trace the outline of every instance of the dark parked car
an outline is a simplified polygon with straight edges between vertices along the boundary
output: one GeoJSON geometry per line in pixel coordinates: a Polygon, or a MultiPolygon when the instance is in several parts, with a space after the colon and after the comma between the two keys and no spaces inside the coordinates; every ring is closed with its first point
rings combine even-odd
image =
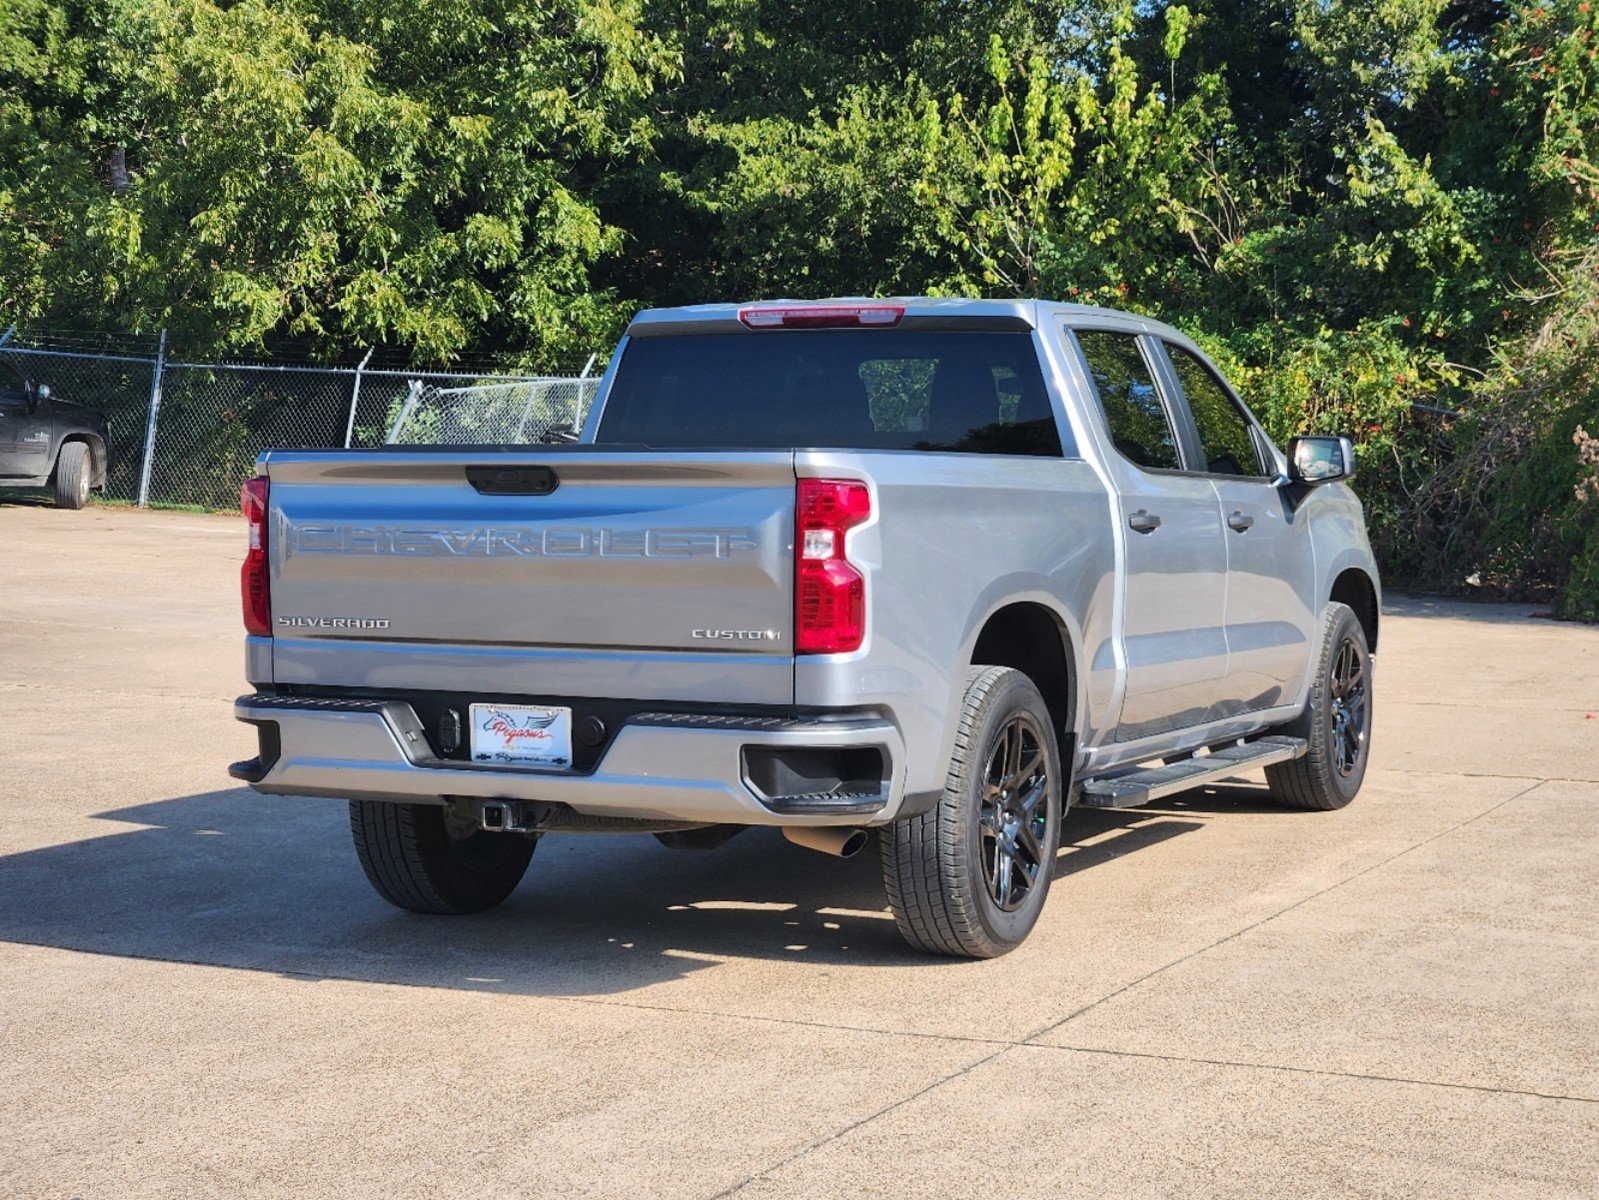
{"type": "Polygon", "coordinates": [[[0,359],[0,486],[17,487],[52,486],[58,507],[77,509],[87,504],[91,490],[104,490],[109,462],[110,437],[107,417],[97,411],[54,397],[48,386],[28,379],[11,364],[0,359]]]}

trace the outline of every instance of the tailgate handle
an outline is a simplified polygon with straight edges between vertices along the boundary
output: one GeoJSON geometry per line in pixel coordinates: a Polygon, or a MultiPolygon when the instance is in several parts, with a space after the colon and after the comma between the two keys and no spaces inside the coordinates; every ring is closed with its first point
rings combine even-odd
{"type": "Polygon", "coordinates": [[[486,495],[526,495],[539,496],[551,494],[557,488],[559,481],[555,471],[544,466],[509,467],[488,466],[466,466],[466,477],[477,492],[486,495]]]}

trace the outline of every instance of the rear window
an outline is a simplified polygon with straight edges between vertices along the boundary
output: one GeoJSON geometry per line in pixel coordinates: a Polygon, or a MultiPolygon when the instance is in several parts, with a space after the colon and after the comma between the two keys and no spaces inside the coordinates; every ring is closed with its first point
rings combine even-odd
{"type": "Polygon", "coordinates": [[[807,330],[755,334],[687,335],[632,339],[623,353],[598,431],[598,441],[680,449],[785,449],[799,447],[914,450],[1059,457],[1068,452],[1061,444],[1030,334],[1022,332],[843,330],[807,330]]]}

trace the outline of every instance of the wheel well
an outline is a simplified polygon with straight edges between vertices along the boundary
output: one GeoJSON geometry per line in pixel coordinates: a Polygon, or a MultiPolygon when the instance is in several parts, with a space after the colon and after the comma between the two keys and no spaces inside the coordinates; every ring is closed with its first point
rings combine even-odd
{"type": "Polygon", "coordinates": [[[1061,740],[1062,757],[1069,756],[1075,731],[1075,695],[1068,634],[1057,616],[1050,609],[1035,603],[1016,603],[1000,609],[989,617],[978,638],[972,656],[973,665],[1013,667],[1030,677],[1042,695],[1061,740]]]}
{"type": "Polygon", "coordinates": [[[1370,651],[1375,654],[1377,648],[1379,617],[1379,607],[1374,586],[1368,575],[1358,568],[1349,568],[1342,572],[1333,583],[1329,600],[1348,605],[1355,613],[1362,626],[1370,651]]]}

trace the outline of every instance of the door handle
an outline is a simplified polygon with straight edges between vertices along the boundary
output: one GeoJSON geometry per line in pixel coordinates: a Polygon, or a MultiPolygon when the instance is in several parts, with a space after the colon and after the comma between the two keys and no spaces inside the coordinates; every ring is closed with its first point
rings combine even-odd
{"type": "Polygon", "coordinates": [[[1240,533],[1248,531],[1255,522],[1254,518],[1240,511],[1235,511],[1227,517],[1227,525],[1233,530],[1240,533]]]}
{"type": "Polygon", "coordinates": [[[1145,534],[1152,533],[1161,526],[1161,519],[1158,515],[1152,514],[1141,508],[1129,515],[1128,522],[1130,527],[1137,532],[1145,534]]]}

